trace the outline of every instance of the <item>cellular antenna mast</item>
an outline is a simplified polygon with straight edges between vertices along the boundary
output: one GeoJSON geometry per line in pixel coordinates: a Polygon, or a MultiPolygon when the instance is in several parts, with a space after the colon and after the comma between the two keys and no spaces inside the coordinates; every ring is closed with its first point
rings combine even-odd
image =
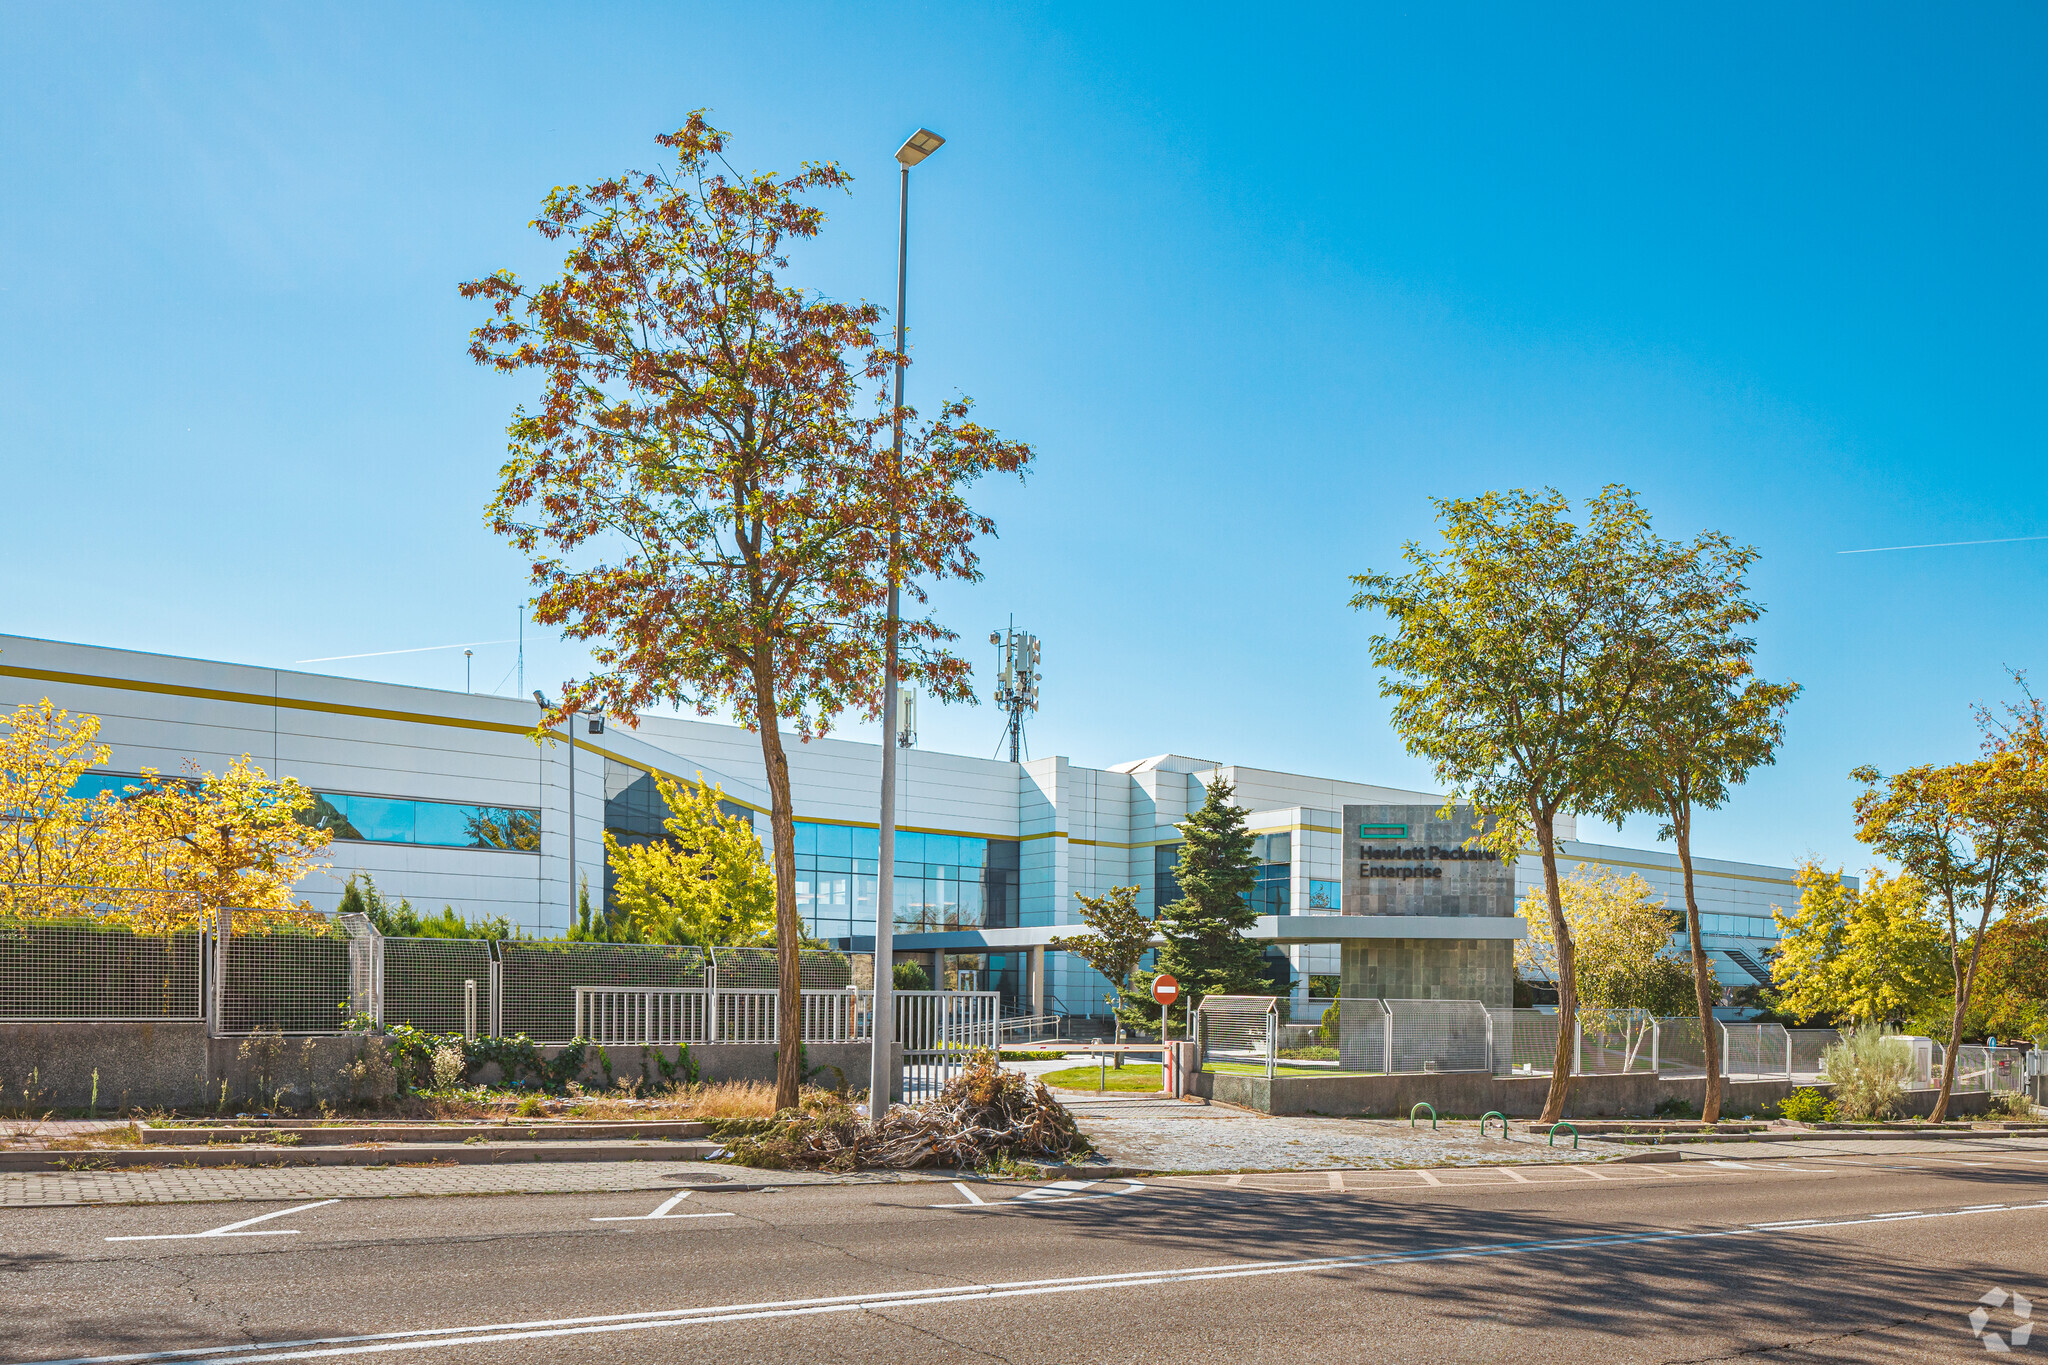
{"type": "Polygon", "coordinates": [[[999,668],[994,698],[998,706],[1007,713],[1006,733],[1010,761],[1018,762],[1024,747],[1024,715],[1038,710],[1041,648],[1036,635],[1015,629],[1013,617],[1008,630],[991,632],[990,643],[999,648],[999,668]]]}

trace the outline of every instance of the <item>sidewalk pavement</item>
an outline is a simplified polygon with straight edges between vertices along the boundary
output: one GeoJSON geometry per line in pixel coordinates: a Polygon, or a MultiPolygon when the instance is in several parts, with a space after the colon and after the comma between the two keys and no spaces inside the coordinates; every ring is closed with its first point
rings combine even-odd
{"type": "Polygon", "coordinates": [[[1480,1138],[1475,1128],[1461,1125],[1432,1129],[1426,1121],[1411,1127],[1407,1121],[1273,1116],[1217,1105],[1148,1096],[1091,1095],[1062,1091],[1060,1099],[1075,1114],[1085,1134],[1111,1163],[1160,1171],[1340,1169],[1365,1170],[1426,1166],[1526,1164],[1550,1161],[1644,1159],[1644,1148],[1583,1138],[1575,1151],[1566,1139],[1553,1146],[1526,1133],[1480,1138]]]}
{"type": "Polygon", "coordinates": [[[186,1168],[0,1174],[0,1209],[101,1204],[519,1194],[541,1194],[777,1188],[808,1184],[893,1183],[907,1177],[893,1171],[846,1176],[794,1171],[767,1171],[698,1162],[633,1161],[499,1166],[404,1165],[376,1168],[291,1166],[186,1168]]]}

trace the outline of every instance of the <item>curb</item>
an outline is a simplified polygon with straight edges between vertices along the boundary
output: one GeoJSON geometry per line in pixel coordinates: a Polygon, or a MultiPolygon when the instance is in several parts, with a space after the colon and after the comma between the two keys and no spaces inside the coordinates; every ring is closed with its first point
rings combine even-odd
{"type": "Polygon", "coordinates": [[[228,1126],[154,1127],[138,1125],[145,1146],[204,1146],[220,1141],[231,1144],[276,1142],[277,1134],[288,1133],[298,1139],[294,1146],[340,1146],[361,1143],[464,1144],[466,1139],[480,1138],[487,1142],[698,1139],[707,1136],[708,1126],[703,1121],[651,1120],[640,1123],[627,1122],[440,1125],[398,1124],[355,1124],[328,1126],[292,1124],[228,1126]]]}
{"type": "Polygon", "coordinates": [[[179,1167],[290,1166],[385,1167],[428,1163],[474,1165],[550,1162],[704,1161],[723,1150],[717,1143],[645,1141],[629,1143],[417,1143],[308,1149],[254,1145],[234,1147],[91,1149],[0,1153],[0,1173],[39,1172],[129,1171],[179,1167]]]}
{"type": "Polygon", "coordinates": [[[2040,1131],[1934,1129],[1920,1132],[1902,1131],[1769,1131],[1738,1135],[1609,1135],[1599,1140],[1627,1145],[1737,1144],[1759,1142],[1838,1142],[1863,1140],[1920,1141],[2041,1136],[2040,1131]]]}

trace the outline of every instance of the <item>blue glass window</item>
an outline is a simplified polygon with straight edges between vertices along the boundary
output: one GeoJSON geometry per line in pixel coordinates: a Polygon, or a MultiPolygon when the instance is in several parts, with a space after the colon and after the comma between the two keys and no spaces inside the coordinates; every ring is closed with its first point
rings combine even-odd
{"type": "MultiPolygon", "coordinates": [[[[898,929],[912,932],[959,928],[1008,927],[1017,923],[1018,842],[912,831],[897,832],[893,916],[898,929]]],[[[811,935],[827,938],[872,932],[878,883],[879,830],[801,822],[796,825],[795,850],[799,882],[799,907],[811,935]]]]}
{"type": "Polygon", "coordinates": [[[333,793],[316,793],[313,809],[301,817],[309,824],[331,831],[336,839],[427,846],[537,852],[539,847],[539,814],[537,810],[333,793]]]}

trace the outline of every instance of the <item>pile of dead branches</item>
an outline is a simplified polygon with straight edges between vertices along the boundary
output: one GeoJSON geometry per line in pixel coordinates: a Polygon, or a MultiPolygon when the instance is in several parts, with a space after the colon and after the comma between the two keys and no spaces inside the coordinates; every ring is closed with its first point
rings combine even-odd
{"type": "Polygon", "coordinates": [[[879,1125],[871,1124],[845,1096],[828,1091],[808,1096],[801,1108],[782,1112],[767,1132],[732,1143],[732,1157],[742,1164],[770,1169],[805,1168],[826,1170],[947,1168],[986,1169],[1024,1159],[1063,1160],[1090,1150],[1074,1119],[1043,1084],[1002,1069],[994,1051],[977,1052],[960,1074],[948,1081],[938,1098],[925,1104],[893,1106],[879,1125]]]}

